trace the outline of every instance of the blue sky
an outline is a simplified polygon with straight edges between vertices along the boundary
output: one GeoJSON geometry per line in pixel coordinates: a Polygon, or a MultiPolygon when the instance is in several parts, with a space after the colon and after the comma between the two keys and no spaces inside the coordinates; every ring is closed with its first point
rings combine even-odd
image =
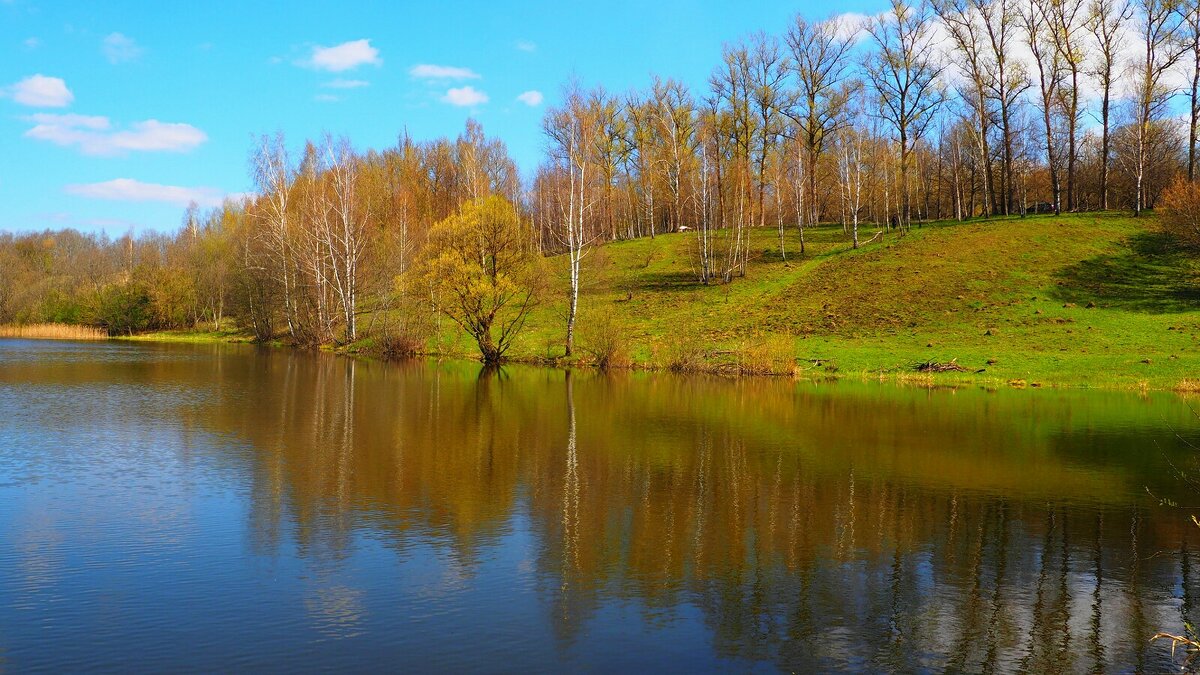
{"type": "Polygon", "coordinates": [[[87,231],[174,230],[189,196],[211,203],[225,194],[251,190],[246,159],[254,136],[281,129],[294,147],[325,132],[348,135],[359,149],[391,146],[403,128],[418,139],[457,135],[468,117],[476,117],[489,135],[501,137],[526,173],[535,168],[544,147],[539,125],[545,106],[556,102],[562,84],[575,74],[584,85],[600,84],[617,93],[648,85],[651,73],[677,77],[700,89],[718,61],[722,44],[761,30],[780,35],[797,11],[817,19],[837,13],[879,11],[883,0],[847,0],[838,3],[702,1],[573,3],[565,2],[196,2],[0,0],[0,230],[20,231],[74,227],[87,231]]]}

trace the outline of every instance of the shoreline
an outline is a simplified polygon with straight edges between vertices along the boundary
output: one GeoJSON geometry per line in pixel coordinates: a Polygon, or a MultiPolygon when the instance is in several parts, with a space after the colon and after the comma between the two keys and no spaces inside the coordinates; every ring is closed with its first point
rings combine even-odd
{"type": "MultiPolygon", "coordinates": [[[[816,382],[845,380],[931,388],[972,386],[987,389],[1070,389],[1139,392],[1170,392],[1183,395],[1200,393],[1200,372],[1196,379],[1155,376],[1145,377],[1131,371],[1105,373],[1104,379],[1089,380],[1071,376],[1068,371],[1041,371],[1036,375],[1026,374],[1022,377],[1009,377],[972,371],[960,372],[923,372],[895,368],[874,370],[818,370],[824,360],[795,358],[796,364],[790,369],[733,369],[729,363],[707,358],[686,369],[674,368],[662,362],[634,359],[627,365],[611,368],[617,371],[703,375],[728,379],[754,378],[785,379],[816,382]],[[800,366],[801,362],[816,362],[811,367],[800,366]]],[[[234,332],[176,331],[160,331],[129,336],[110,337],[114,341],[186,344],[239,344],[303,350],[280,340],[263,343],[256,342],[248,335],[234,332]]],[[[582,358],[571,360],[520,355],[507,359],[504,363],[555,369],[585,369],[598,371],[602,369],[582,358]]],[[[404,359],[385,359],[371,354],[369,350],[352,346],[337,348],[325,346],[314,349],[349,357],[385,362],[398,362],[404,359]]],[[[480,363],[478,358],[464,352],[418,353],[412,357],[480,363]]],[[[895,358],[908,358],[906,350],[895,350],[895,358]]],[[[852,357],[863,355],[847,350],[837,356],[852,357]]],[[[914,365],[931,361],[923,359],[913,361],[914,365]]],[[[998,351],[1000,358],[1011,355],[998,351]]]]}

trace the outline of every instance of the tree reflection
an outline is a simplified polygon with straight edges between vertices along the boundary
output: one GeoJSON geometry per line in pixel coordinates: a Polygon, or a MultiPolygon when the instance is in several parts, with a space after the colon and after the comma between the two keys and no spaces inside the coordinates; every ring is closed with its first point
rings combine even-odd
{"type": "Polygon", "coordinates": [[[512,546],[513,519],[527,519],[536,541],[531,568],[558,639],[567,647],[586,635],[601,608],[615,601],[640,608],[647,626],[667,626],[699,610],[717,655],[770,662],[787,669],[1026,671],[1150,669],[1168,665],[1165,653],[1147,651],[1146,640],[1155,630],[1191,620],[1194,610],[1190,549],[1193,533],[1176,514],[1160,514],[1137,495],[1148,473],[1131,437],[1122,455],[1110,432],[1102,466],[1080,461],[1062,418],[1113,414],[1107,400],[1074,402],[1072,411],[1025,414],[1028,399],[967,392],[931,401],[929,392],[801,389],[785,383],[755,384],[520,369],[485,371],[417,362],[397,367],[332,359],[270,355],[259,385],[232,368],[220,370],[222,396],[199,412],[209,424],[244,438],[252,447],[252,523],[263,552],[292,539],[305,554],[331,559],[352,547],[356,531],[370,531],[405,556],[413,542],[441,547],[470,580],[487,551],[512,546]]]}

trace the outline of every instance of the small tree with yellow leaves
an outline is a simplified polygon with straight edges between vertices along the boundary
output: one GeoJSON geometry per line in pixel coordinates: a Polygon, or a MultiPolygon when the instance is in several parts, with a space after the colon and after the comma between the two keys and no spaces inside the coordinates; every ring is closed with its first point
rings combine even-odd
{"type": "Polygon", "coordinates": [[[464,203],[460,212],[435,224],[429,233],[429,248],[424,273],[437,309],[451,319],[476,340],[483,362],[493,365],[502,361],[536,302],[541,285],[539,271],[540,261],[513,205],[502,197],[494,195],[464,203]]]}

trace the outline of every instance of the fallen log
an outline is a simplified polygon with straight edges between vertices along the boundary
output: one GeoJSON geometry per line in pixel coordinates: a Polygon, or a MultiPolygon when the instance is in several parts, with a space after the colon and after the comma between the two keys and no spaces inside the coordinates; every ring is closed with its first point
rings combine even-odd
{"type": "Polygon", "coordinates": [[[956,363],[956,358],[948,362],[943,362],[929,361],[918,364],[915,368],[916,372],[929,373],[956,372],[967,372],[967,369],[956,363]]]}

